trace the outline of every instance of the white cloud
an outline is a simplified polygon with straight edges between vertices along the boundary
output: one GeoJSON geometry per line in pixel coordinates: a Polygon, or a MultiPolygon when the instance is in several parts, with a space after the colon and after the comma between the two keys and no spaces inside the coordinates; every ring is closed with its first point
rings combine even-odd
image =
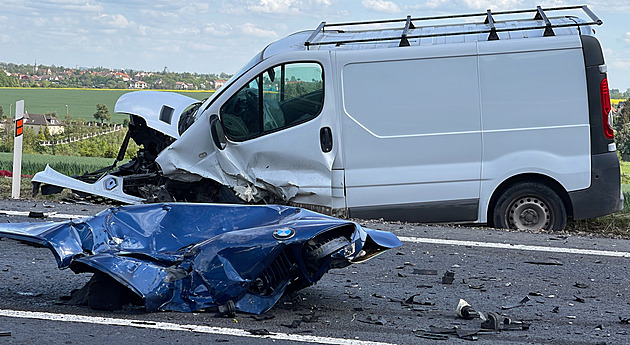
{"type": "Polygon", "coordinates": [[[216,49],[216,46],[206,44],[195,42],[191,42],[187,45],[193,49],[199,51],[211,51],[216,49]]]}
{"type": "Polygon", "coordinates": [[[332,5],[332,1],[330,0],[314,0],[314,4],[317,6],[321,6],[330,7],[332,5]]]}
{"type": "Polygon", "coordinates": [[[250,23],[245,23],[241,28],[241,29],[244,34],[260,38],[274,38],[278,37],[278,35],[275,31],[262,29],[256,27],[254,24],[250,23]]]}
{"type": "Polygon", "coordinates": [[[126,17],[120,14],[109,15],[107,14],[101,14],[99,17],[101,23],[107,26],[112,27],[116,29],[127,28],[131,26],[132,24],[126,17]]]}
{"type": "Polygon", "coordinates": [[[367,9],[378,12],[389,13],[399,13],[401,10],[399,6],[395,3],[391,1],[377,0],[363,0],[361,4],[367,9]]]}
{"type": "Polygon", "coordinates": [[[223,24],[219,24],[209,23],[211,24],[207,24],[203,30],[205,33],[216,36],[226,36],[230,34],[233,30],[232,26],[228,24],[224,23],[223,24]]]}
{"type": "Polygon", "coordinates": [[[195,36],[199,34],[200,30],[194,27],[181,27],[179,28],[174,28],[172,32],[183,39],[188,36],[195,36]]]}
{"type": "Polygon", "coordinates": [[[630,43],[630,32],[626,32],[624,38],[623,37],[624,42],[628,43],[629,45],[630,43]]]}
{"type": "Polygon", "coordinates": [[[255,12],[271,14],[276,14],[299,13],[299,6],[301,6],[301,3],[295,0],[260,0],[258,5],[252,5],[248,6],[248,9],[255,12]]]}

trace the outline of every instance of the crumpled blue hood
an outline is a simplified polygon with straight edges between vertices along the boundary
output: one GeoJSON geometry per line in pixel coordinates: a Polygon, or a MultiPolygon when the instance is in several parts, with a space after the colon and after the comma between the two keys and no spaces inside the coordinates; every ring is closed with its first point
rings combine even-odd
{"type": "Polygon", "coordinates": [[[189,312],[234,302],[237,311],[259,314],[268,311],[283,295],[314,284],[331,268],[338,268],[366,260],[388,249],[400,246],[402,242],[392,233],[362,228],[357,224],[302,209],[284,206],[259,206],[172,203],[126,206],[105,210],[95,216],[67,222],[0,224],[0,236],[43,245],[51,249],[60,269],[70,268],[77,273],[87,271],[105,273],[141,297],[147,311],[167,310],[189,312]]]}

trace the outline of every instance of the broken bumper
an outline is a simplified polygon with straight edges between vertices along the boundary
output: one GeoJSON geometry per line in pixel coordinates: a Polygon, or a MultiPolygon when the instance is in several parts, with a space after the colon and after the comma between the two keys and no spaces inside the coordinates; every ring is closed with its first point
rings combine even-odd
{"type": "Polygon", "coordinates": [[[233,303],[238,311],[258,314],[267,311],[284,295],[313,284],[331,268],[338,268],[366,260],[388,249],[400,246],[402,242],[392,233],[362,228],[357,224],[297,208],[282,206],[252,206],[172,203],[128,206],[108,209],[93,217],[68,222],[46,223],[0,224],[0,236],[43,245],[52,250],[60,269],[69,268],[78,273],[86,271],[103,273],[111,277],[141,298],[147,311],[166,310],[188,312],[233,303]]]}
{"type": "Polygon", "coordinates": [[[103,176],[94,183],[87,183],[65,175],[56,171],[47,165],[44,171],[39,172],[34,175],[32,182],[52,185],[70,189],[94,195],[108,198],[129,204],[138,204],[143,203],[144,199],[124,193],[123,190],[123,178],[107,174],[103,176]]]}

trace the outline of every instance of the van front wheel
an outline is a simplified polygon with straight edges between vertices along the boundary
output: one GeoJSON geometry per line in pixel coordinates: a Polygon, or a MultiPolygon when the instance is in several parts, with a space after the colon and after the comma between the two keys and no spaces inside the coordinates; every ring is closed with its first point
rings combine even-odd
{"type": "Polygon", "coordinates": [[[542,184],[530,182],[524,182],[515,184],[506,189],[498,200],[494,209],[493,218],[493,223],[495,227],[500,228],[536,231],[545,230],[563,230],[566,224],[566,210],[562,201],[556,193],[548,187],[542,184]]]}

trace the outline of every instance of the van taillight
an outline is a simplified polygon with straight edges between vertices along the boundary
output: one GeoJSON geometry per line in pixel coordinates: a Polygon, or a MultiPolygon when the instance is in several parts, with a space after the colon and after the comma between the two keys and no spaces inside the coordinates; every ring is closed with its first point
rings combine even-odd
{"type": "Polygon", "coordinates": [[[602,112],[602,116],[604,136],[609,139],[614,139],[614,132],[612,126],[612,118],[610,96],[607,78],[604,78],[600,84],[600,92],[602,112]]]}

